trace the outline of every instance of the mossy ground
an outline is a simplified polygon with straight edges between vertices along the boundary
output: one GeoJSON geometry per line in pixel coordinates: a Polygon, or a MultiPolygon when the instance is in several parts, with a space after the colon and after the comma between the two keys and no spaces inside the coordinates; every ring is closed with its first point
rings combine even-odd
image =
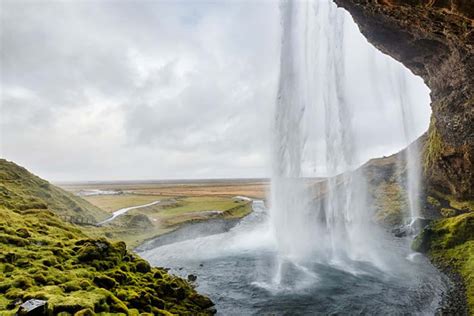
{"type": "Polygon", "coordinates": [[[86,201],[69,193],[32,174],[25,169],[15,164],[4,159],[0,159],[0,206],[13,210],[42,209],[48,209],[63,217],[87,221],[91,223],[100,221],[108,217],[108,213],[86,201]]]}
{"type": "MultiPolygon", "coordinates": [[[[207,308],[213,305],[209,299],[198,294],[190,284],[182,279],[168,274],[164,269],[151,267],[147,262],[127,250],[126,244],[121,241],[112,242],[105,238],[90,238],[83,232],[83,228],[66,222],[62,218],[68,214],[83,213],[95,220],[106,218],[107,213],[37,177],[13,163],[0,159],[0,315],[13,315],[17,312],[19,304],[33,298],[47,300],[49,315],[93,315],[97,313],[103,315],[136,315],[146,313],[158,315],[204,315],[212,313],[207,308]]],[[[136,223],[142,223],[143,219],[137,218],[136,223]]]]}
{"type": "Polygon", "coordinates": [[[404,219],[406,219],[408,214],[408,208],[406,192],[398,183],[392,182],[393,183],[382,182],[375,190],[374,206],[377,211],[375,215],[375,220],[385,226],[392,227],[398,226],[404,224],[404,219]]]}
{"type": "Polygon", "coordinates": [[[469,212],[457,216],[438,220],[429,225],[415,240],[412,246],[415,250],[428,253],[433,262],[443,270],[450,271],[457,273],[462,277],[466,290],[468,306],[471,313],[474,314],[474,212],[469,212]]]}
{"type": "Polygon", "coordinates": [[[0,230],[0,243],[2,251],[0,258],[0,310],[2,315],[15,314],[18,303],[34,298],[47,300],[50,314],[74,314],[87,309],[95,313],[134,314],[147,312],[157,314],[167,313],[195,315],[209,313],[204,310],[213,304],[206,298],[198,294],[186,281],[168,274],[163,269],[153,268],[145,261],[126,250],[126,245],[122,242],[111,242],[103,238],[90,239],[75,227],[62,221],[50,211],[42,210],[12,211],[1,207],[0,230]]]}

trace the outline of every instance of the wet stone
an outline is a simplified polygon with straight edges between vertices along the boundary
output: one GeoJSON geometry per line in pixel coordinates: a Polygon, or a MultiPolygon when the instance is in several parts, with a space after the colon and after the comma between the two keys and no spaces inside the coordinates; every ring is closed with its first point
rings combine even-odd
{"type": "Polygon", "coordinates": [[[20,316],[25,315],[31,316],[42,315],[46,315],[47,313],[47,301],[43,300],[34,299],[30,299],[21,305],[18,311],[18,315],[20,316]]]}

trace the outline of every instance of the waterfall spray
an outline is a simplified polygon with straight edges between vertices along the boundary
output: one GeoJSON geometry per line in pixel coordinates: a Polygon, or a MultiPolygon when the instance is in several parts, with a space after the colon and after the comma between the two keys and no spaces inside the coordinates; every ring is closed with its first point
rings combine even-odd
{"type": "MultiPolygon", "coordinates": [[[[279,88],[276,108],[271,206],[271,223],[277,246],[280,269],[284,261],[299,264],[309,261],[329,262],[343,266],[355,261],[369,261],[382,268],[386,265],[379,250],[383,247],[379,228],[372,220],[371,208],[368,203],[366,178],[359,167],[364,163],[361,153],[364,145],[358,135],[356,115],[361,102],[354,102],[355,97],[348,87],[357,83],[358,77],[348,73],[348,66],[354,63],[346,43],[346,23],[353,23],[350,17],[329,0],[300,1],[283,2],[281,6],[282,20],[282,44],[279,88]]],[[[406,91],[405,74],[394,72],[400,75],[390,87],[394,92],[393,97],[399,106],[401,123],[399,133],[403,134],[405,145],[415,138],[410,108],[409,96],[405,95],[406,91]]],[[[406,181],[411,218],[417,217],[419,213],[418,203],[417,149],[413,147],[406,151],[407,170],[406,181]]],[[[374,87],[371,91],[377,91],[379,87],[374,87]]]]}

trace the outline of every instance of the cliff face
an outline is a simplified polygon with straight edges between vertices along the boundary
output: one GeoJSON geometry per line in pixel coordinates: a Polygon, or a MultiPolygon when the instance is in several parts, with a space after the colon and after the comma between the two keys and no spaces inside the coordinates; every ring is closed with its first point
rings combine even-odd
{"type": "Polygon", "coordinates": [[[470,0],[334,0],[338,5],[349,11],[367,39],[380,50],[401,62],[412,71],[423,78],[431,90],[431,105],[433,114],[423,155],[424,163],[425,181],[428,189],[452,195],[458,199],[472,199],[474,183],[473,178],[474,156],[474,60],[473,56],[474,38],[474,1],[470,0]]]}

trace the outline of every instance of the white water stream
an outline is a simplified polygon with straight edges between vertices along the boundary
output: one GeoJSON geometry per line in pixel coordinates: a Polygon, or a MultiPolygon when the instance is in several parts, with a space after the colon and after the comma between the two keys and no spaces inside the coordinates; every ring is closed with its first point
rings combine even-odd
{"type": "Polygon", "coordinates": [[[117,217],[126,213],[130,211],[131,210],[148,207],[155,205],[161,202],[158,200],[147,204],[130,207],[120,209],[114,212],[113,213],[111,217],[97,224],[98,225],[100,226],[112,221],[117,217]]]}
{"type": "MultiPolygon", "coordinates": [[[[393,132],[401,136],[405,147],[419,135],[414,125],[415,119],[411,111],[413,98],[406,82],[407,71],[397,65],[395,61],[387,62],[385,66],[373,65],[374,60],[366,59],[361,64],[357,57],[356,48],[349,45],[347,24],[354,23],[349,15],[330,1],[316,0],[312,1],[287,1],[282,4],[282,41],[280,79],[276,111],[271,206],[271,223],[278,249],[278,260],[282,266],[287,260],[295,264],[315,259],[345,266],[355,261],[368,261],[382,269],[390,265],[385,259],[382,234],[375,223],[368,203],[366,178],[358,168],[364,163],[363,154],[372,135],[359,135],[360,124],[380,124],[363,117],[367,112],[363,105],[381,91],[389,97],[380,106],[368,114],[383,117],[383,106],[394,104],[397,113],[391,118],[399,122],[393,132]],[[329,177],[324,187],[313,185],[312,178],[323,176],[329,177]],[[355,89],[359,85],[371,85],[367,95],[361,97],[355,89]],[[379,67],[378,72],[363,74],[360,70],[371,72],[375,67],[379,67]],[[353,65],[358,63],[360,67],[355,72],[353,65]],[[322,194],[323,199],[315,199],[322,194]]],[[[406,163],[400,163],[400,168],[406,168],[402,186],[406,188],[409,211],[407,222],[419,216],[418,196],[419,188],[419,173],[418,150],[413,146],[406,151],[406,163]]],[[[281,276],[281,270],[274,281],[278,283],[281,276]]]]}
{"type": "MultiPolygon", "coordinates": [[[[281,6],[282,20],[282,44],[279,88],[275,115],[273,169],[270,210],[260,201],[254,201],[254,211],[228,232],[209,236],[205,227],[202,236],[184,240],[178,236],[157,247],[146,247],[140,254],[155,265],[174,267],[173,273],[198,275],[198,291],[210,295],[221,315],[286,315],[355,314],[391,315],[400,314],[433,314],[438,306],[441,294],[446,288],[445,281],[423,256],[413,258],[408,247],[409,238],[396,238],[384,231],[374,222],[368,197],[367,182],[359,167],[369,158],[387,153],[387,147],[368,152],[378,135],[361,133],[363,124],[376,124],[380,128],[388,128],[395,137],[384,141],[398,149],[404,148],[423,132],[426,126],[414,124],[419,121],[411,112],[420,90],[427,95],[426,87],[398,63],[371,47],[357,30],[350,16],[328,0],[284,1],[281,6]],[[325,185],[320,185],[323,178],[327,179],[325,185]]],[[[399,166],[404,175],[399,179],[407,192],[407,222],[418,216],[419,167],[417,149],[412,146],[405,156],[407,163],[400,161],[399,166]]]]}

